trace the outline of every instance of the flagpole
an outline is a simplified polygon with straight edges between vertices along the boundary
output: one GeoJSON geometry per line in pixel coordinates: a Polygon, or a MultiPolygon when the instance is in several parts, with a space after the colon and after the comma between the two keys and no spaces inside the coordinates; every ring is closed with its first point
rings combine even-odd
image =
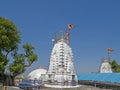
{"type": "Polygon", "coordinates": [[[76,28],[76,26],[71,24],[68,24],[68,27],[66,31],[66,36],[67,44],[69,44],[70,40],[70,31],[72,28],[76,28]]]}
{"type": "Polygon", "coordinates": [[[108,60],[110,63],[110,52],[108,52],[108,60]]]}
{"type": "Polygon", "coordinates": [[[110,48],[107,49],[108,53],[108,59],[110,63],[110,53],[114,51],[110,48]]]}

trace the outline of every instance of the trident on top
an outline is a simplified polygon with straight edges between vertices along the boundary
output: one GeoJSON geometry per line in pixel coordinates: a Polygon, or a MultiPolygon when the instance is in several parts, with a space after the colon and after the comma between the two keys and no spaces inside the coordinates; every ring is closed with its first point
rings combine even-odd
{"type": "Polygon", "coordinates": [[[70,29],[75,28],[76,28],[76,26],[71,24],[68,24],[68,27],[66,31],[66,40],[68,44],[70,40],[70,29]]]}

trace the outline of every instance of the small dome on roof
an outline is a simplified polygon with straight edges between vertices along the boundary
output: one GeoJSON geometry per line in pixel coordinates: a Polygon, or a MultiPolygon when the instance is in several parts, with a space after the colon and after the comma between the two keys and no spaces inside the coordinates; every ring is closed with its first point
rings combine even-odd
{"type": "Polygon", "coordinates": [[[34,70],[28,74],[28,79],[32,80],[36,80],[34,79],[39,80],[40,80],[40,78],[42,74],[46,74],[47,70],[40,67],[40,68],[34,70]]]}

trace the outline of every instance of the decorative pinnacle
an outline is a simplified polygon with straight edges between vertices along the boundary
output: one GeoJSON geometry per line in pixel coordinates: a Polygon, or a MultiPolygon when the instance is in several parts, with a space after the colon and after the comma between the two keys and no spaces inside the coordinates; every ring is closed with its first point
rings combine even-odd
{"type": "Polygon", "coordinates": [[[55,34],[55,38],[51,40],[54,42],[55,43],[56,43],[60,40],[62,39],[63,40],[68,44],[69,44],[70,38],[70,31],[71,29],[77,27],[75,25],[69,24],[68,23],[68,27],[66,31],[66,35],[65,37],[62,31],[62,33],[60,32],[56,32],[55,34]]]}

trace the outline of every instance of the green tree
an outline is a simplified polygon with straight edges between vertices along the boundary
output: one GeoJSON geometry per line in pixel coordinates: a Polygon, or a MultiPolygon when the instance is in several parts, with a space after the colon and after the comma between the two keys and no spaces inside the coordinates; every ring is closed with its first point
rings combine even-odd
{"type": "Polygon", "coordinates": [[[117,72],[120,72],[120,65],[118,65],[117,72]]]}
{"type": "Polygon", "coordinates": [[[25,73],[23,72],[27,69],[25,68],[31,66],[32,63],[37,60],[37,55],[33,52],[34,48],[32,45],[28,44],[24,44],[23,46],[25,53],[23,54],[19,54],[16,52],[14,52],[13,56],[14,60],[12,64],[10,64],[9,69],[12,75],[12,83],[13,81],[14,83],[13,79],[14,80],[16,76],[22,73],[25,73]]]}
{"type": "Polygon", "coordinates": [[[24,72],[26,67],[30,66],[33,62],[37,60],[37,55],[33,52],[34,48],[32,45],[28,44],[25,44],[23,45],[24,51],[26,53],[22,54],[24,53],[20,54],[19,54],[15,51],[13,55],[12,55],[14,60],[13,63],[11,63],[9,68],[11,72],[14,76],[21,74],[21,71],[23,73],[24,72]]]}
{"type": "Polygon", "coordinates": [[[11,85],[15,84],[13,82],[15,77],[20,74],[24,72],[26,67],[30,66],[33,62],[37,60],[37,56],[34,52],[34,47],[32,45],[28,44],[24,44],[23,47],[24,51],[23,53],[19,53],[18,51],[19,45],[21,41],[20,34],[19,30],[17,28],[14,23],[9,20],[2,17],[0,17],[0,77],[1,77],[0,79],[4,85],[5,84],[7,83],[5,82],[8,77],[11,77],[12,79],[12,83],[11,85]],[[13,61],[10,65],[9,62],[10,62],[13,61]],[[5,72],[9,72],[9,74],[7,73],[5,72]]]}
{"type": "Polygon", "coordinates": [[[120,72],[120,65],[116,62],[118,61],[114,60],[110,62],[111,67],[113,72],[120,72]]]}
{"type": "Polygon", "coordinates": [[[33,62],[37,60],[37,55],[32,51],[35,49],[32,45],[28,44],[24,44],[23,47],[25,52],[24,56],[27,58],[24,60],[27,60],[27,64],[23,65],[26,67],[30,66],[33,62]]]}
{"type": "Polygon", "coordinates": [[[3,82],[6,77],[6,74],[4,73],[8,64],[8,63],[10,59],[9,57],[8,57],[10,53],[11,53],[18,48],[18,44],[20,43],[20,34],[18,30],[14,24],[10,21],[2,17],[0,17],[0,76],[2,79],[3,82]]]}

